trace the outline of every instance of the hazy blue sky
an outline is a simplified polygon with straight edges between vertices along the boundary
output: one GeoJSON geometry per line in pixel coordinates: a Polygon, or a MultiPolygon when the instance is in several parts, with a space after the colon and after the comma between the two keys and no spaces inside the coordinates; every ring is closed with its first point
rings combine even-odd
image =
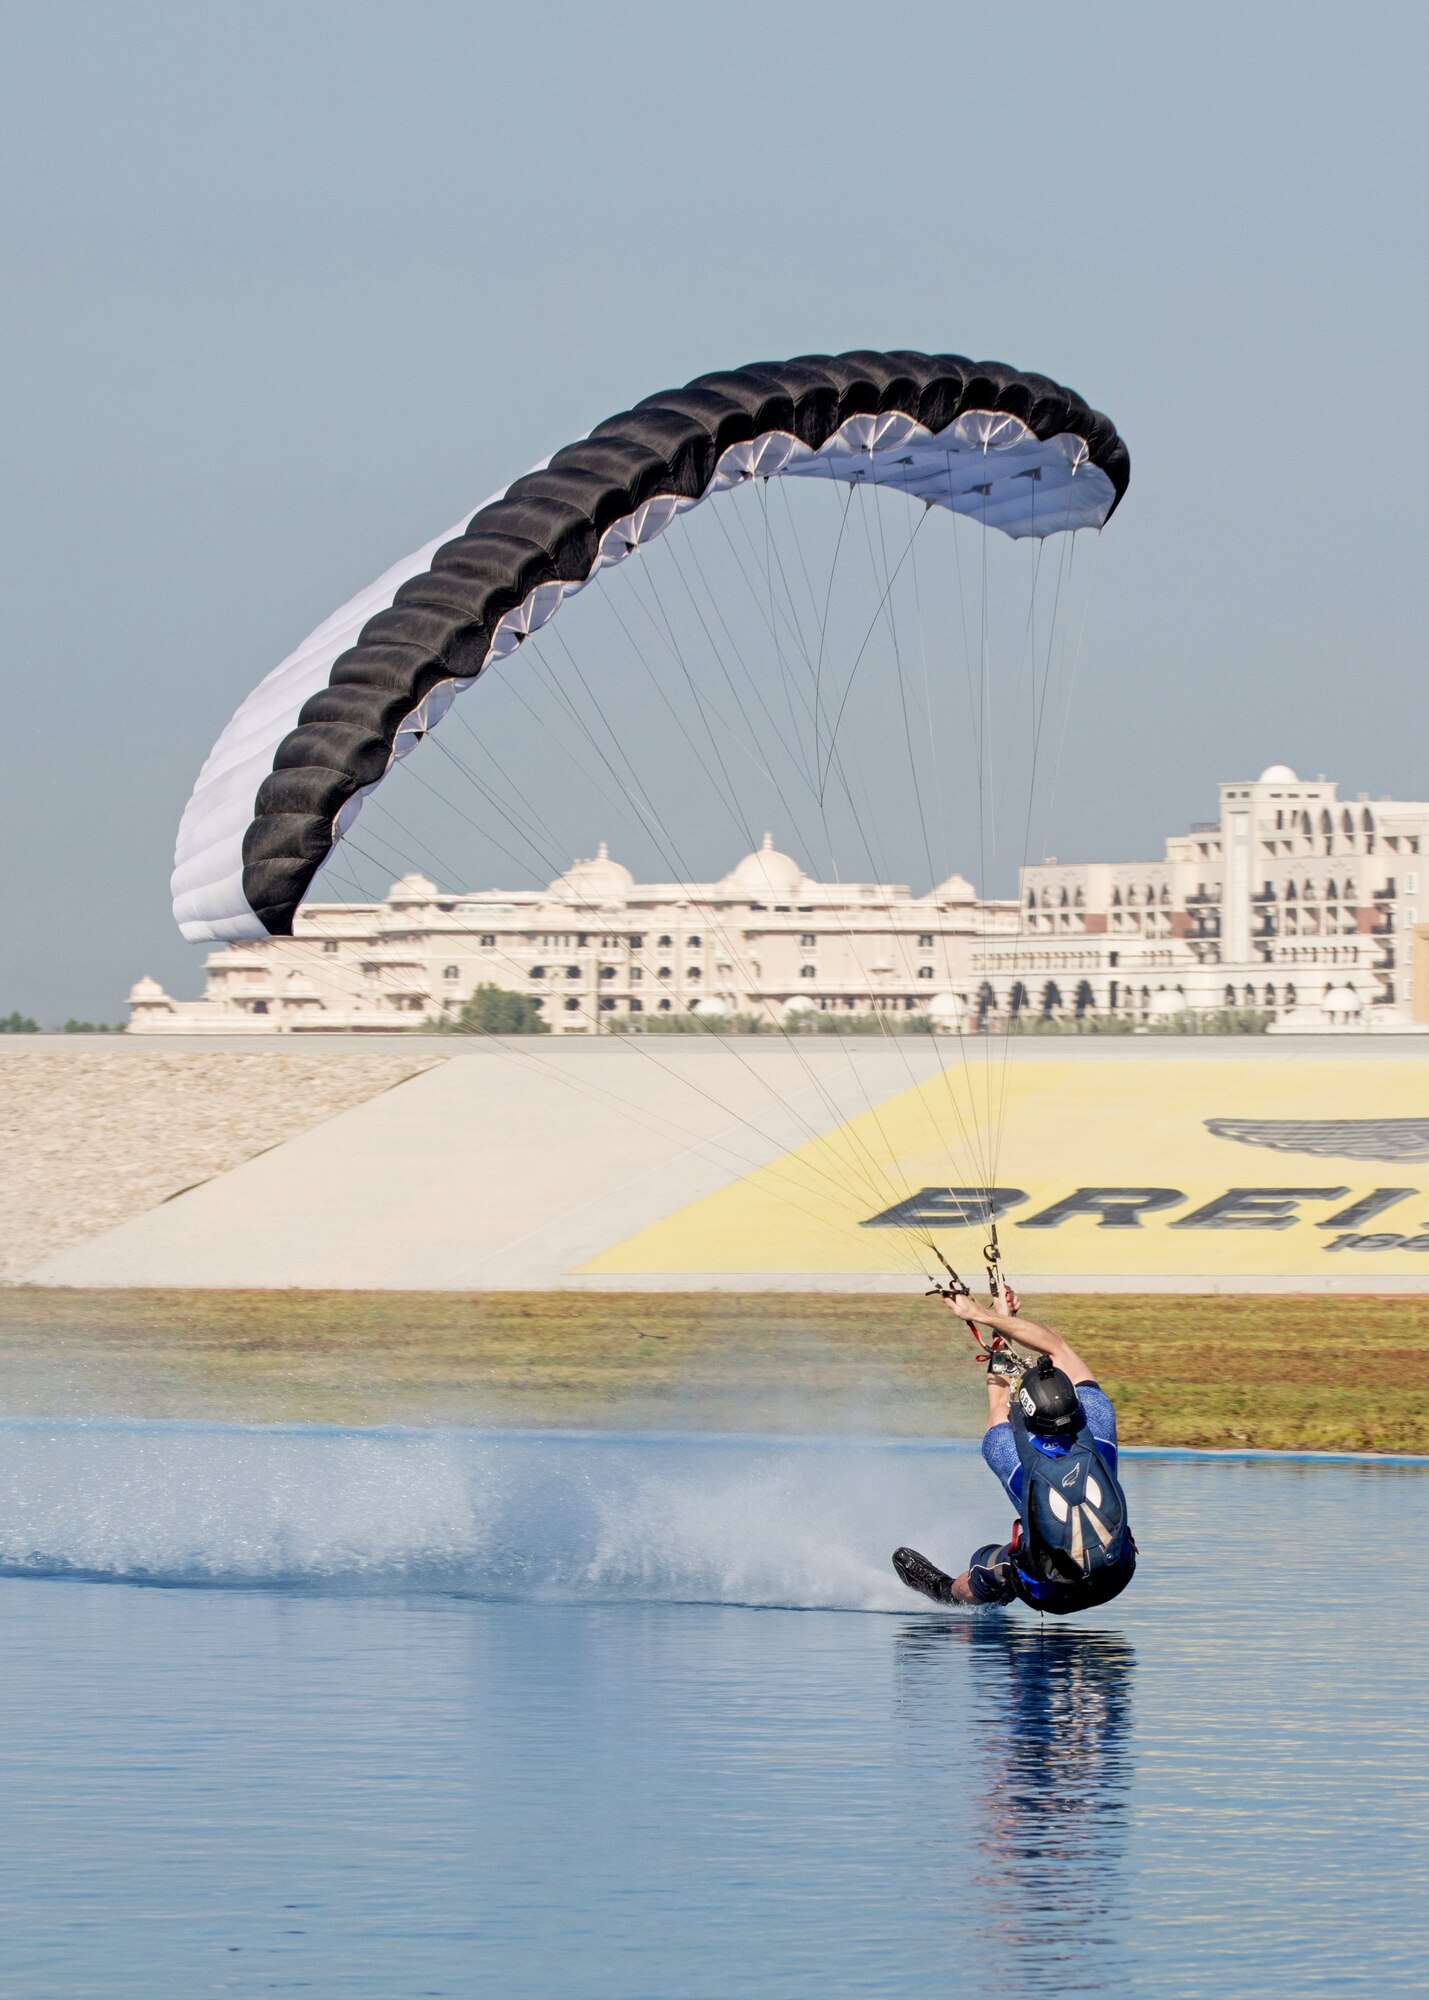
{"type": "Polygon", "coordinates": [[[534,460],[643,394],[708,368],[813,349],[903,345],[995,356],[1069,380],[1117,420],[1133,451],[1133,489],[1106,538],[1086,670],[1094,732],[1072,738],[1075,776],[1057,840],[1064,857],[1159,852],[1162,835],[1214,810],[1214,783],[1282,759],[1372,793],[1429,795],[1425,649],[1426,30],[1422,6],[1051,4],[521,4],[79,5],[33,0],[1,8],[0,145],[5,761],[0,797],[0,1009],[114,1017],[138,972],[195,992],[199,957],[172,932],[166,888],[175,823],[202,755],[244,691],[345,595],[534,460]]]}

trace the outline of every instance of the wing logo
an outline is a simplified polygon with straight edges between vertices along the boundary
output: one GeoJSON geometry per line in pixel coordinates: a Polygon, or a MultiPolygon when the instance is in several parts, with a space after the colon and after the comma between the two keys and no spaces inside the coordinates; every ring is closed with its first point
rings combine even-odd
{"type": "Polygon", "coordinates": [[[1102,1548],[1109,1548],[1112,1539],[1111,1532],[1093,1506],[1085,1500],[1070,1506],[1055,1487],[1048,1487],[1047,1496],[1053,1518],[1060,1523],[1069,1524],[1069,1551],[1072,1560],[1086,1573],[1089,1567],[1088,1545],[1084,1529],[1089,1528],[1102,1548]]]}
{"type": "Polygon", "coordinates": [[[1204,1126],[1215,1137],[1283,1152],[1368,1161],[1395,1162],[1429,1160],[1429,1117],[1370,1119],[1207,1119],[1204,1126]]]}

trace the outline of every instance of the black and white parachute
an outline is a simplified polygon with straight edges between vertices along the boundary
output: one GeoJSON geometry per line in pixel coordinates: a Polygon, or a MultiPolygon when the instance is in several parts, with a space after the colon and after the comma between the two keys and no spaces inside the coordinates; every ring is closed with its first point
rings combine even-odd
{"type": "Polygon", "coordinates": [[[1000,364],[902,351],[806,357],[703,376],[608,419],[391,569],[326,620],[258,685],[224,729],[202,769],[180,824],[172,882],[174,915],[185,937],[198,941],[287,935],[315,876],[373,791],[490,663],[508,656],[574,594],[663,532],[677,516],[748,480],[818,478],[883,486],[1021,539],[1104,525],[1129,483],[1129,454],[1112,424],[1068,388],[1000,364]]]}

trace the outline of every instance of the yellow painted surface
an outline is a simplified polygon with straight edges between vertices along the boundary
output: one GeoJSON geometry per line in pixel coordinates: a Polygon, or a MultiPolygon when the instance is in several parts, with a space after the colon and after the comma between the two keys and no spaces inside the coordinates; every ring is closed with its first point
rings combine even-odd
{"type": "Polygon", "coordinates": [[[919,1227],[868,1226],[870,1218],[913,1196],[933,1216],[950,1186],[973,1190],[990,1183],[1020,1193],[999,1222],[1005,1259],[1018,1276],[1316,1276],[1353,1272],[1371,1288],[1376,1274],[1429,1278],[1429,1064],[1423,1060],[1017,1061],[987,1071],[975,1053],[968,1068],[953,1055],[943,1075],[889,1098],[870,1112],[630,1237],[582,1266],[585,1275],[723,1273],[902,1275],[927,1263],[917,1238],[930,1235],[958,1268],[977,1271],[984,1226],[944,1219],[919,1227]],[[1105,1205],[1117,1190],[1171,1190],[1176,1198],[1119,1227],[1100,1211],[1037,1227],[1033,1219],[1087,1188],[1105,1205]],[[1330,1222],[1382,1189],[1410,1190],[1367,1219],[1330,1222]],[[1208,1120],[1250,1121],[1253,1137],[1215,1136],[1208,1120]],[[1190,1219],[1219,1201],[1221,1214],[1190,1219]],[[1001,1125],[995,1155],[987,1136],[1001,1125]]]}

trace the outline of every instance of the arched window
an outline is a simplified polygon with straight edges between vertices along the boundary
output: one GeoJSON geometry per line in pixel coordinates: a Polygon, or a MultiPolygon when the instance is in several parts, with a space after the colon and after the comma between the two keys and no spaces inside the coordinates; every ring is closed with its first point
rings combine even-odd
{"type": "Polygon", "coordinates": [[[1114,908],[1120,908],[1122,904],[1122,893],[1120,888],[1116,886],[1113,890],[1111,902],[1114,908]]]}
{"type": "Polygon", "coordinates": [[[1081,886],[1078,886],[1074,892],[1073,901],[1074,907],[1080,909],[1085,907],[1085,899],[1084,892],[1081,886]]]}
{"type": "Polygon", "coordinates": [[[638,998],[632,998],[629,1002],[629,1011],[632,1013],[639,1013],[643,1011],[643,1002],[638,998]]]}
{"type": "Polygon", "coordinates": [[[1233,985],[1227,984],[1224,990],[1224,1003],[1227,1008],[1234,1008],[1236,1001],[1235,990],[1233,985]]]}

